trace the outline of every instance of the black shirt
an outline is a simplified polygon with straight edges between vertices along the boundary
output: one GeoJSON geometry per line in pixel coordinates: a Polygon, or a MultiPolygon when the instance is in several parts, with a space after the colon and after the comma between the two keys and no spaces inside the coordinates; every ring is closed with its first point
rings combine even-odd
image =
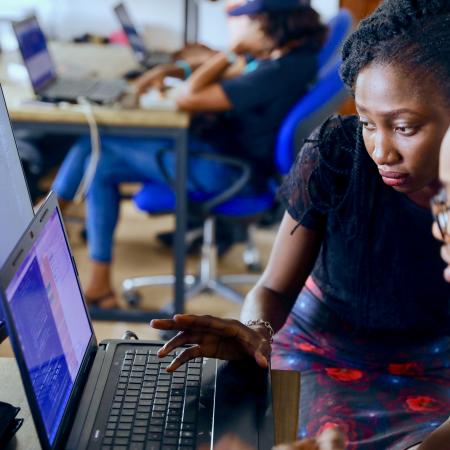
{"type": "Polygon", "coordinates": [[[286,203],[289,214],[303,226],[323,232],[322,246],[312,276],[324,295],[324,303],[346,321],[350,322],[357,333],[383,336],[398,335],[414,337],[449,334],[449,314],[450,286],[443,278],[444,264],[440,257],[440,244],[431,235],[432,219],[431,211],[415,204],[405,195],[384,184],[374,163],[363,145],[361,129],[355,116],[344,119],[333,117],[314,133],[301,149],[296,162],[281,188],[281,195],[286,203]]]}
{"type": "Polygon", "coordinates": [[[195,134],[207,140],[227,154],[235,155],[248,160],[260,171],[271,173],[274,166],[273,161],[274,147],[278,131],[283,120],[291,108],[306,92],[310,84],[314,81],[317,71],[316,52],[313,46],[306,45],[295,49],[275,60],[261,60],[254,71],[234,78],[221,81],[221,85],[232,105],[232,110],[225,113],[208,116],[203,115],[193,120],[193,129],[195,134]]]}

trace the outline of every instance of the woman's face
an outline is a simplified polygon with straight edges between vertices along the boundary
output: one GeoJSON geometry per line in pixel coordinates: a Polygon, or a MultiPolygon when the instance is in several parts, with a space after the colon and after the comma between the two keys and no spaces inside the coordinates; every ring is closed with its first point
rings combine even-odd
{"type": "Polygon", "coordinates": [[[374,63],[363,69],[358,76],[355,88],[355,96],[357,111],[363,126],[363,136],[366,149],[377,166],[384,183],[400,192],[407,193],[417,192],[435,182],[438,177],[439,153],[440,145],[450,123],[450,112],[444,100],[443,93],[438,86],[421,80],[413,75],[405,76],[403,71],[397,70],[393,67],[374,63]]]}

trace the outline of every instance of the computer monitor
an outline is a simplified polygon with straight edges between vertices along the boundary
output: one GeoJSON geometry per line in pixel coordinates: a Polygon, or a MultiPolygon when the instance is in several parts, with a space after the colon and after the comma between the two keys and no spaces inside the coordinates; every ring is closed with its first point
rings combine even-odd
{"type": "MultiPolygon", "coordinates": [[[[7,109],[1,86],[0,87],[0,225],[0,267],[4,264],[7,258],[30,223],[34,215],[31,199],[11,126],[7,109]]],[[[0,309],[0,342],[6,338],[6,328],[3,319],[2,314],[0,309]]]]}
{"type": "Polygon", "coordinates": [[[23,57],[24,63],[28,71],[34,92],[39,92],[47,85],[57,78],[56,67],[52,59],[47,46],[47,42],[44,34],[35,16],[31,16],[25,20],[13,23],[14,30],[16,34],[19,46],[23,57]]]}
{"type": "Polygon", "coordinates": [[[120,22],[124,32],[128,39],[129,43],[139,62],[142,63],[145,59],[148,53],[146,46],[142,38],[139,34],[135,27],[133,22],[126,9],[124,3],[119,3],[121,4],[116,5],[114,9],[117,17],[120,22]]]}

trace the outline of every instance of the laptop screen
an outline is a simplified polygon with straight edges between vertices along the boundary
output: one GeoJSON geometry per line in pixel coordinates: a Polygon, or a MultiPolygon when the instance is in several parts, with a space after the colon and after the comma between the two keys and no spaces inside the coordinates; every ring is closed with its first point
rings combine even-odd
{"type": "Polygon", "coordinates": [[[56,78],[56,70],[47,47],[47,43],[44,34],[35,17],[31,17],[23,21],[14,25],[14,29],[16,34],[24,62],[30,77],[31,83],[35,92],[38,92],[50,82],[56,78]]]}
{"type": "Polygon", "coordinates": [[[147,52],[146,46],[141,37],[138,33],[128,13],[123,4],[120,4],[113,9],[115,10],[117,17],[120,22],[124,32],[127,36],[129,42],[139,61],[143,60],[147,52]]]}
{"type": "Polygon", "coordinates": [[[54,442],[92,334],[89,320],[85,309],[59,214],[55,209],[6,288],[6,297],[9,304],[18,339],[31,380],[33,388],[50,443],[54,442]]]}
{"type": "MultiPolygon", "coordinates": [[[[8,256],[30,223],[34,215],[31,201],[13,133],[2,91],[0,88],[0,221],[1,225],[0,242],[0,267],[4,264],[8,256]]],[[[5,337],[3,316],[0,310],[0,339],[5,337]]]]}

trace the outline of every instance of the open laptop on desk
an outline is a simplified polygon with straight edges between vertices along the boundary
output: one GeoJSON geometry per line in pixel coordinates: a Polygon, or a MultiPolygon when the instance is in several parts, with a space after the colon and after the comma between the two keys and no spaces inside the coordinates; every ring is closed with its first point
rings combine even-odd
{"type": "Polygon", "coordinates": [[[62,101],[75,102],[81,97],[93,102],[103,104],[115,102],[125,91],[128,84],[123,80],[70,79],[58,76],[57,71],[50,54],[45,36],[35,16],[31,16],[21,21],[14,22],[13,27],[26,68],[35,94],[42,100],[52,102],[58,102],[62,101]]]}
{"type": "Polygon", "coordinates": [[[146,46],[142,37],[141,37],[132,21],[130,16],[123,3],[120,3],[113,9],[119,21],[139,64],[145,68],[148,69],[160,64],[165,64],[171,62],[172,58],[169,53],[151,50],[146,46]]]}
{"type": "Polygon", "coordinates": [[[165,369],[175,355],[160,359],[155,354],[163,343],[147,341],[111,340],[97,344],[80,288],[78,277],[54,194],[50,194],[0,272],[1,298],[11,340],[41,444],[44,449],[114,449],[179,450],[210,449],[221,441],[227,450],[272,449],[273,431],[268,373],[259,369],[232,370],[233,365],[212,359],[195,359],[169,375],[165,369]],[[245,374],[251,377],[245,385],[245,374]]]}
{"type": "MultiPolygon", "coordinates": [[[[2,90],[0,85],[0,225],[0,267],[4,263],[23,233],[26,229],[34,216],[32,204],[17,147],[11,126],[2,90]]],[[[7,337],[6,327],[2,313],[0,312],[0,342],[7,337]]]]}

